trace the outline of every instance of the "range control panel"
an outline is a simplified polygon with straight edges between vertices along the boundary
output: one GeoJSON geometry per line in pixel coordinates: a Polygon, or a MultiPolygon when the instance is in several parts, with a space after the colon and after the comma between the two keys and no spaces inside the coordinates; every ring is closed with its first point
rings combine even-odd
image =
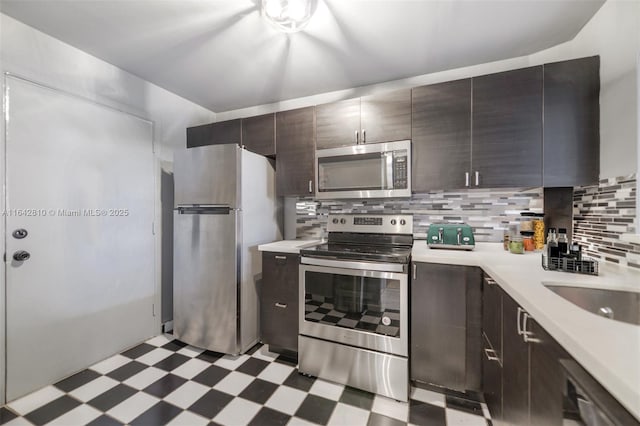
{"type": "Polygon", "coordinates": [[[353,220],[353,224],[356,225],[365,225],[382,226],[383,222],[383,218],[379,217],[375,217],[363,216],[361,217],[354,217],[353,220]]]}
{"type": "Polygon", "coordinates": [[[397,215],[393,214],[389,215],[353,214],[329,214],[327,228],[328,232],[346,232],[369,233],[396,234],[413,234],[413,215],[397,215]]]}

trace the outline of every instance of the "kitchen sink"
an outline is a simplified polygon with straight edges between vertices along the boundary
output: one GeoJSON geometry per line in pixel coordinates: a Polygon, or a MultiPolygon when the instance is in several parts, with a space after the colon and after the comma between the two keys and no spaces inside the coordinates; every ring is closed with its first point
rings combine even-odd
{"type": "Polygon", "coordinates": [[[600,316],[636,325],[640,325],[640,292],[581,287],[549,284],[544,284],[548,289],[581,308],[600,316]]]}

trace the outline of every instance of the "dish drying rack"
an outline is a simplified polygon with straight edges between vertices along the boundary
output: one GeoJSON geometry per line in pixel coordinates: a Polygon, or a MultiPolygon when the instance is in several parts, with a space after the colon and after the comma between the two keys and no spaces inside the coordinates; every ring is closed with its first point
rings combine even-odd
{"type": "Polygon", "coordinates": [[[564,257],[549,257],[546,253],[542,253],[542,267],[546,270],[554,270],[566,272],[590,275],[598,275],[598,261],[584,256],[580,260],[564,257]]]}

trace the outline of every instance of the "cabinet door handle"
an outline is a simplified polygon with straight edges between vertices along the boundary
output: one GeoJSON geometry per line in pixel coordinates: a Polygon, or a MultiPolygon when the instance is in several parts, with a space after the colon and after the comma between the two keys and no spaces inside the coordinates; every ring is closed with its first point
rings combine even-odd
{"type": "Polygon", "coordinates": [[[524,312],[522,308],[518,307],[517,310],[517,329],[518,335],[522,335],[523,333],[521,326],[521,314],[524,312]]]}
{"type": "Polygon", "coordinates": [[[531,317],[528,313],[523,311],[523,317],[524,315],[523,324],[523,339],[525,343],[539,343],[540,341],[539,339],[532,337],[533,333],[527,329],[527,321],[529,317],[531,317]]]}
{"type": "Polygon", "coordinates": [[[527,329],[527,321],[529,316],[528,313],[523,310],[522,313],[523,320],[522,321],[522,332],[525,341],[528,334],[530,334],[530,333],[527,329]]]}
{"type": "Polygon", "coordinates": [[[365,144],[366,142],[366,130],[364,129],[362,129],[362,143],[365,144]]]}
{"type": "Polygon", "coordinates": [[[497,355],[494,350],[489,348],[485,348],[484,351],[486,356],[489,361],[495,361],[500,362],[500,358],[497,355]]]}
{"type": "Polygon", "coordinates": [[[465,172],[465,187],[469,187],[470,183],[470,177],[469,172],[465,172]]]}
{"type": "Polygon", "coordinates": [[[276,307],[281,308],[286,308],[287,306],[287,304],[284,304],[277,302],[275,304],[276,307]]]}
{"type": "Polygon", "coordinates": [[[486,284],[491,286],[493,285],[497,285],[497,282],[493,279],[487,276],[488,277],[484,277],[484,280],[486,284]]]}
{"type": "Polygon", "coordinates": [[[273,257],[278,260],[286,260],[286,256],[276,255],[273,257]]]}
{"type": "Polygon", "coordinates": [[[413,265],[413,278],[414,280],[417,279],[417,265],[415,262],[413,265]]]}
{"type": "Polygon", "coordinates": [[[312,193],[313,191],[313,185],[312,180],[309,180],[308,183],[308,187],[309,193],[312,193]]]}
{"type": "Polygon", "coordinates": [[[357,129],[355,132],[355,143],[358,144],[359,144],[359,133],[357,129]]]}
{"type": "Polygon", "coordinates": [[[475,171],[475,186],[479,186],[479,171],[475,171]]]}

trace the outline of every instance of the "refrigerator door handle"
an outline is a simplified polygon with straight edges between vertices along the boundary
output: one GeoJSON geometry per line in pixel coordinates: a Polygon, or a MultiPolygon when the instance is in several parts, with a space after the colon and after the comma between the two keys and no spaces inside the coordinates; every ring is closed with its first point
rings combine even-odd
{"type": "Polygon", "coordinates": [[[178,206],[175,210],[180,214],[201,214],[222,215],[226,215],[231,213],[232,209],[228,206],[178,206]]]}

